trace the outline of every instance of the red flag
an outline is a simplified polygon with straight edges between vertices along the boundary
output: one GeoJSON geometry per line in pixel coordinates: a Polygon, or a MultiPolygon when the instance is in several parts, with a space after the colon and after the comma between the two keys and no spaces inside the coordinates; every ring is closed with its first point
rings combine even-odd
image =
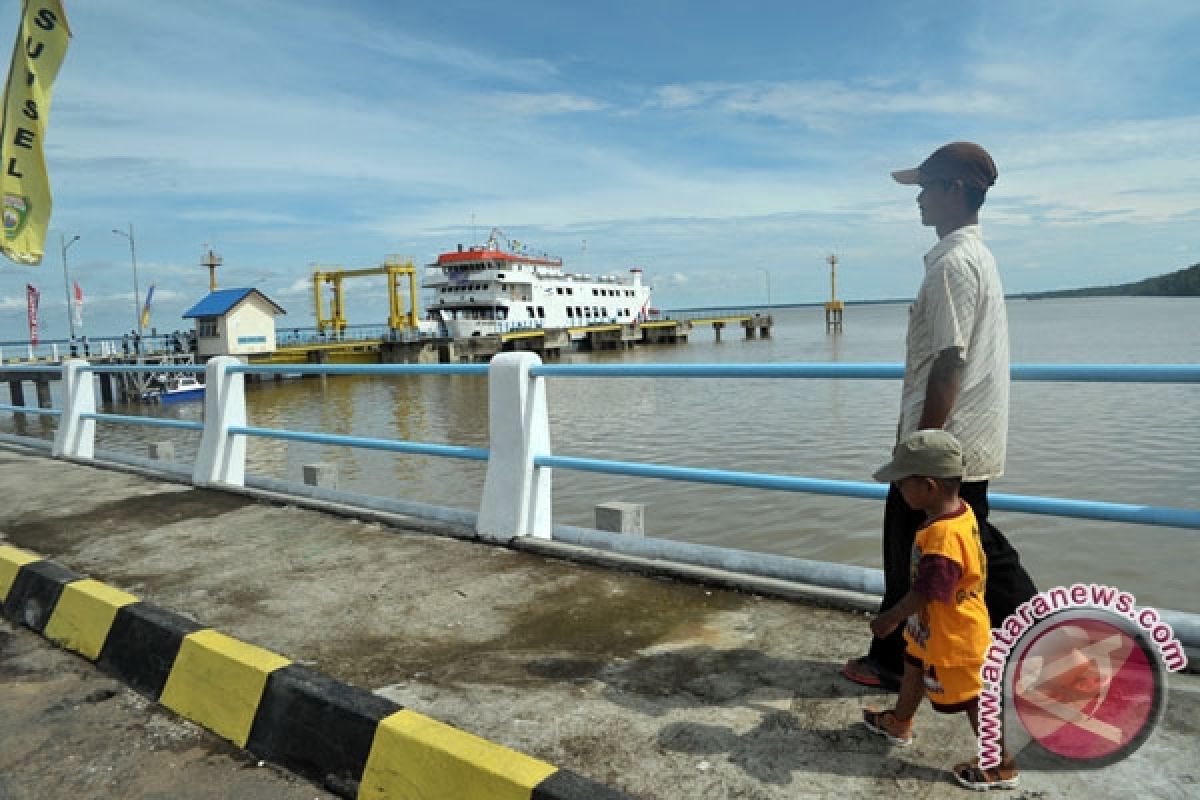
{"type": "Polygon", "coordinates": [[[74,323],[77,327],[82,327],[82,315],[84,299],[82,290],[78,282],[73,282],[74,292],[74,298],[72,312],[74,323]]]}
{"type": "Polygon", "coordinates": [[[40,298],[40,292],[31,284],[27,284],[27,297],[28,319],[30,331],[30,344],[35,345],[39,344],[38,329],[38,309],[40,298]]]}

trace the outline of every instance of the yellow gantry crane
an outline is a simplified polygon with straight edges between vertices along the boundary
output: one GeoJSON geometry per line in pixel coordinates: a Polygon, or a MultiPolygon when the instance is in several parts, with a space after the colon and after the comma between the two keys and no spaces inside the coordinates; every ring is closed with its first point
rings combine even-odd
{"type": "Polygon", "coordinates": [[[324,333],[327,328],[339,335],[346,327],[343,282],[345,278],[375,275],[386,275],[388,283],[389,308],[388,327],[395,332],[405,328],[417,329],[418,325],[416,270],[411,261],[403,262],[390,257],[380,267],[350,270],[340,269],[325,270],[318,268],[313,272],[313,279],[316,325],[318,333],[324,333]],[[323,315],[321,289],[322,283],[331,284],[333,293],[330,302],[330,312],[328,318],[323,315]],[[399,276],[406,276],[409,302],[407,311],[400,295],[399,276]]]}

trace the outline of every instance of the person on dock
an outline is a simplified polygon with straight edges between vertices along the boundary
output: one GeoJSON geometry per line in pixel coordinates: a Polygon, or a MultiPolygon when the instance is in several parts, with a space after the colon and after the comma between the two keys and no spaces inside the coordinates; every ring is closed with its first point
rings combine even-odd
{"type": "MultiPolygon", "coordinates": [[[[992,625],[997,626],[1037,590],[1012,546],[988,518],[987,481],[1003,474],[1006,452],[1009,391],[1009,344],[1004,294],[993,257],[982,239],[978,212],[997,177],[996,165],[983,147],[970,142],[954,142],[938,149],[918,167],[892,173],[898,183],[922,187],[917,197],[922,224],[936,229],[940,241],[924,256],[925,276],[910,311],[906,343],[906,355],[897,443],[919,429],[942,428],[954,434],[963,446],[965,471],[960,494],[978,519],[989,576],[985,599],[992,625]]],[[[915,535],[925,515],[909,506],[895,484],[887,495],[883,525],[884,612],[897,604],[909,591],[909,559],[915,535]]],[[[903,667],[904,640],[897,630],[888,636],[875,635],[865,656],[849,660],[841,670],[848,680],[867,686],[896,690],[903,667]]]]}
{"type": "MultiPolygon", "coordinates": [[[[910,552],[910,587],[897,603],[879,614],[869,623],[873,635],[883,639],[902,629],[907,644],[899,696],[895,707],[884,712],[869,707],[862,712],[865,727],[895,744],[908,745],[913,739],[914,716],[926,694],[935,710],[944,713],[966,713],[977,739],[979,732],[979,697],[983,689],[981,670],[990,641],[989,613],[983,598],[989,571],[982,547],[980,526],[971,509],[958,495],[964,469],[962,448],[954,436],[938,428],[914,432],[895,448],[892,460],[874,473],[875,480],[888,482],[899,491],[908,507],[924,515],[910,552]]],[[[954,765],[952,773],[961,785],[977,790],[1016,788],[1019,778],[1014,758],[1006,754],[998,766],[984,770],[975,760],[954,765]]]]}
{"type": "Polygon", "coordinates": [[[83,335],[81,339],[81,343],[83,351],[84,357],[86,358],[90,356],[90,346],[89,341],[87,335],[83,335]]]}
{"type": "Polygon", "coordinates": [[[128,356],[130,351],[130,339],[129,334],[122,334],[122,352],[124,356],[128,356]]]}

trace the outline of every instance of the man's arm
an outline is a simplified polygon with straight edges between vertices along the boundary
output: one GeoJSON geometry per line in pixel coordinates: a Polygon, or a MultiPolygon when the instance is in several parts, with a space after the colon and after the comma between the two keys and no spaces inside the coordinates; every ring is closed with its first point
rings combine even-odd
{"type": "Polygon", "coordinates": [[[958,396],[964,363],[958,348],[951,347],[941,351],[932,365],[927,383],[923,408],[917,429],[942,428],[948,419],[958,396]]]}

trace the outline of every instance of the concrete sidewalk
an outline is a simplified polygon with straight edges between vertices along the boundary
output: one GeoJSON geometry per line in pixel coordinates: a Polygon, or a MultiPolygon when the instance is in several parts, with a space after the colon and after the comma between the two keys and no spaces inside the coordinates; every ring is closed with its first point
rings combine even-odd
{"type": "MultiPolygon", "coordinates": [[[[837,676],[838,665],[864,647],[868,633],[864,616],[726,590],[580,565],[494,546],[432,535],[417,520],[397,520],[397,527],[159,481],[131,472],[71,464],[0,445],[0,542],[25,549],[292,660],[489,740],[642,798],[781,798],[867,795],[962,798],[972,796],[949,781],[945,769],[975,751],[966,720],[922,711],[916,745],[892,752],[858,723],[863,705],[891,703],[889,697],[858,689],[837,676]]],[[[1024,773],[1021,790],[999,796],[1197,796],[1200,770],[1195,758],[1200,738],[1200,677],[1173,674],[1166,717],[1155,735],[1134,757],[1099,772],[1024,773]]]]}

